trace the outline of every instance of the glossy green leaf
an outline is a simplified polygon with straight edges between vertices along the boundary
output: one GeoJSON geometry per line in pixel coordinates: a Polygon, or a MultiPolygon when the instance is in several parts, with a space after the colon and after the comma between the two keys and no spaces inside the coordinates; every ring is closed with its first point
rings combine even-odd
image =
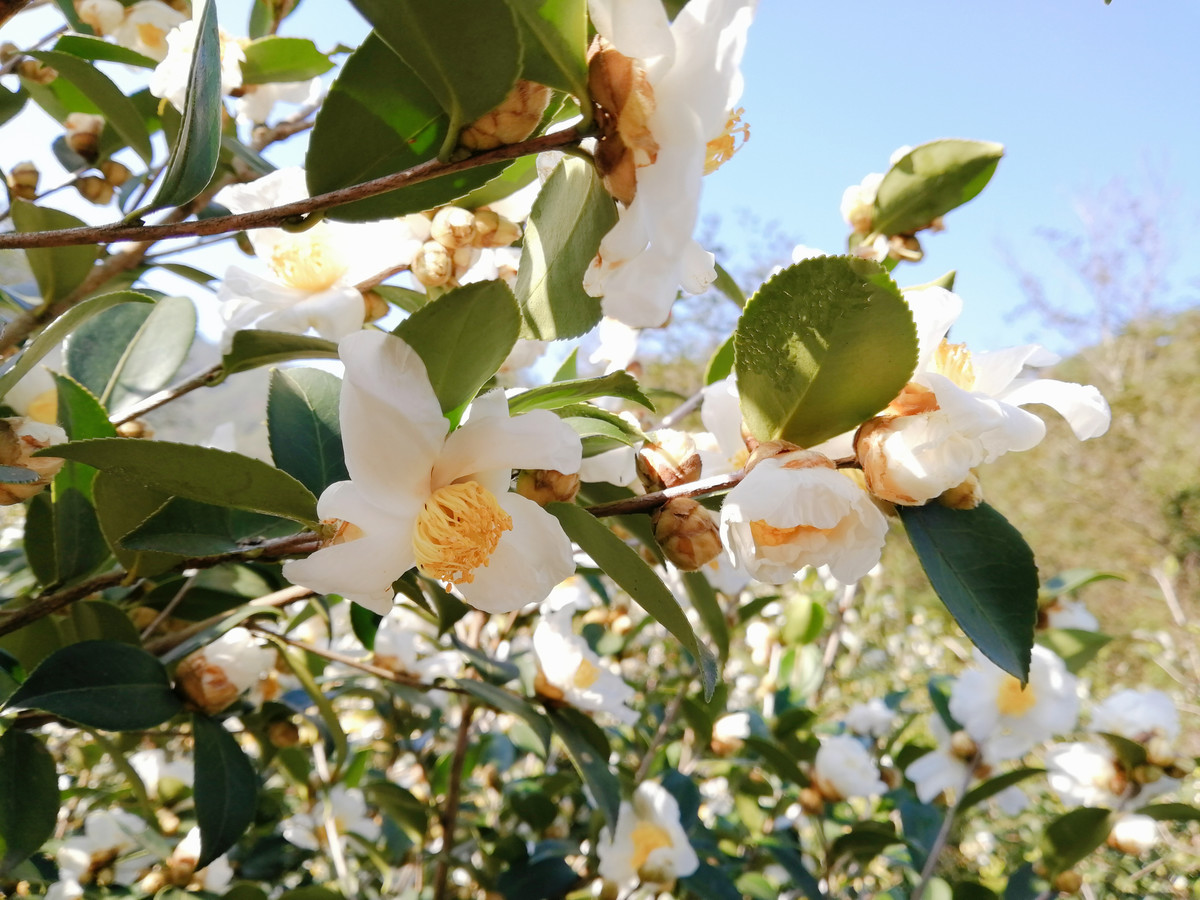
{"type": "Polygon", "coordinates": [[[586,57],[587,29],[585,0],[508,0],[524,43],[524,57],[522,77],[574,95],[586,107],[589,99],[586,57]]]}
{"type": "Polygon", "coordinates": [[[201,714],[194,714],[192,718],[195,770],[194,794],[197,824],[200,830],[201,850],[196,866],[199,870],[230,849],[254,821],[258,789],[257,776],[251,763],[232,735],[215,721],[201,714]]]}
{"type": "Polygon", "coordinates": [[[19,729],[11,728],[0,736],[0,878],[9,874],[14,867],[39,849],[54,833],[60,800],[55,763],[50,753],[38,738],[19,729]]]}
{"type": "Polygon", "coordinates": [[[602,239],[617,221],[616,206],[592,166],[579,159],[565,158],[555,169],[535,200],[526,228],[515,291],[524,317],[522,337],[549,340],[580,336],[592,328],[601,318],[600,300],[587,294],[583,287],[583,277],[598,249],[602,239]]]}
{"type": "Polygon", "coordinates": [[[443,0],[350,0],[383,40],[417,75],[449,116],[449,129],[439,155],[445,160],[454,148],[459,130],[501,104],[521,73],[522,46],[512,11],[507,4],[493,0],[455,0],[454,15],[447,15],[443,0]]]}
{"type": "MultiPolygon", "coordinates": [[[[97,247],[93,245],[26,249],[25,253],[36,280],[43,301],[50,303],[63,298],[78,286],[90,274],[97,255],[97,247]]],[[[11,218],[16,231],[23,233],[66,229],[84,226],[83,221],[71,215],[49,207],[36,206],[23,200],[13,200],[11,207],[11,218]]],[[[60,319],[47,327],[46,332],[60,323],[60,319]]],[[[63,337],[69,329],[61,329],[63,337]]]]}
{"type": "Polygon", "coordinates": [[[714,352],[710,358],[706,367],[704,381],[706,385],[710,385],[727,377],[732,373],[734,364],[734,341],[735,335],[731,334],[714,352]]]}
{"type": "MultiPolygon", "coordinates": [[[[450,131],[450,116],[417,75],[377,34],[372,33],[345,63],[318,114],[305,161],[310,193],[315,195],[402,171],[434,158],[450,131]]],[[[332,220],[365,221],[408,214],[444,205],[481,187],[502,172],[508,164],[498,163],[444,176],[331,209],[326,213],[332,220]]],[[[398,27],[405,20],[396,18],[398,27]]]]}
{"type": "Polygon", "coordinates": [[[262,330],[243,330],[235,333],[229,351],[223,356],[221,365],[225,376],[277,363],[299,359],[338,359],[337,343],[321,338],[262,330]]]}
{"type": "Polygon", "coordinates": [[[723,662],[728,658],[730,643],[728,625],[718,597],[712,586],[702,572],[683,572],[682,577],[684,586],[692,603],[712,640],[716,645],[719,657],[723,662]]]}
{"type": "Polygon", "coordinates": [[[124,478],[132,479],[153,490],[206,503],[280,516],[311,525],[317,524],[316,500],[310,491],[290,475],[256,459],[217,449],[167,442],[113,438],[92,440],[56,446],[44,454],[75,460],[124,478]]]}
{"type": "Polygon", "coordinates": [[[712,287],[741,308],[745,307],[747,299],[744,293],[731,274],[720,264],[714,264],[717,275],[712,287]]]}
{"type": "Polygon", "coordinates": [[[635,378],[623,369],[600,377],[557,381],[516,394],[509,398],[509,411],[514,415],[535,409],[559,409],[566,406],[602,397],[620,398],[637,404],[652,412],[656,408],[642,391],[635,378]]]}
{"type": "Polygon", "coordinates": [[[271,35],[252,41],[243,48],[245,57],[241,64],[244,86],[270,83],[306,81],[323,74],[333,68],[333,64],[310,39],[291,37],[278,37],[271,35]]]}
{"type": "Polygon", "coordinates": [[[589,404],[571,404],[555,410],[576,432],[581,438],[585,457],[620,446],[630,446],[644,440],[646,436],[639,429],[616,414],[589,404]]]}
{"type": "Polygon", "coordinates": [[[473,399],[481,386],[497,372],[515,344],[520,327],[520,314],[512,293],[504,282],[496,280],[473,283],[454,289],[409,316],[393,332],[411,346],[424,361],[432,386],[445,413],[473,399]]]}
{"type": "Polygon", "coordinates": [[[6,466],[0,466],[0,483],[9,484],[28,484],[38,481],[40,477],[38,474],[27,468],[6,466]]]}
{"type": "Polygon", "coordinates": [[[0,84],[0,125],[4,124],[20,113],[28,99],[29,93],[20,85],[16,91],[12,91],[0,84]]]}
{"type": "Polygon", "coordinates": [[[88,641],[112,641],[141,647],[140,634],[126,614],[116,604],[101,600],[75,602],[69,608],[68,616],[59,623],[65,645],[88,641]]]}
{"type": "Polygon", "coordinates": [[[46,586],[54,583],[57,579],[57,568],[55,552],[53,507],[49,493],[43,492],[34,496],[29,502],[26,513],[24,544],[25,555],[31,570],[40,585],[46,586]]]}
{"type": "Polygon", "coordinates": [[[916,147],[894,164],[885,175],[876,194],[872,230],[883,235],[909,234],[926,227],[935,219],[972,199],[988,184],[1004,151],[1003,146],[997,143],[954,139],[933,141],[916,147]]]}
{"type": "Polygon", "coordinates": [[[182,206],[197,197],[208,185],[216,171],[221,147],[221,118],[223,109],[221,83],[220,40],[215,2],[206,2],[197,25],[197,37],[187,84],[185,104],[178,133],[173,143],[158,190],[152,203],[130,214],[128,218],[135,219],[156,210],[172,206],[182,206]]]}
{"type": "Polygon", "coordinates": [[[390,782],[379,781],[364,785],[363,792],[366,800],[396,822],[414,842],[423,840],[427,833],[431,811],[428,803],[421,801],[407,789],[390,782]]]}
{"type": "Polygon", "coordinates": [[[972,510],[954,510],[933,502],[925,506],[897,506],[907,534],[935,591],[968,637],[991,661],[1023,682],[1027,679],[1036,623],[1038,578],[1033,553],[1018,531],[987,503],[972,510]]]}
{"type": "Polygon", "coordinates": [[[672,634],[696,659],[700,667],[706,699],[711,698],[718,678],[718,664],[710,649],[698,639],[688,619],[673,594],[637,552],[626,544],[599,520],[579,506],[563,503],[550,503],[545,509],[556,517],[569,537],[600,566],[602,570],[672,634]]]}
{"type": "Polygon", "coordinates": [[[1105,842],[1117,815],[1109,809],[1082,807],[1068,812],[1048,825],[1043,834],[1042,847],[1043,853],[1042,862],[1050,878],[1070,868],[1105,842]]]}
{"type": "Polygon", "coordinates": [[[124,548],[119,541],[170,500],[169,494],[149,489],[136,480],[104,472],[98,472],[92,484],[93,496],[98,521],[105,540],[120,563],[126,570],[145,577],[153,576],[174,567],[183,557],[171,554],[135,551],[124,548]]]}
{"type": "Polygon", "coordinates": [[[277,467],[293,476],[316,495],[335,482],[349,479],[344,458],[339,417],[340,379],[324,370],[305,368],[272,370],[268,397],[267,416],[269,440],[273,459],[277,467]]]}
{"type": "Polygon", "coordinates": [[[1200,808],[1185,803],[1173,802],[1143,806],[1135,811],[1139,815],[1147,816],[1158,821],[1183,822],[1200,822],[1200,808]]]}
{"type": "Polygon", "coordinates": [[[388,303],[406,312],[412,313],[429,303],[429,296],[422,292],[394,285],[379,285],[371,290],[380,296],[388,303]]]}
{"type": "Polygon", "coordinates": [[[1110,636],[1102,633],[1076,629],[1064,629],[1050,628],[1037,632],[1037,641],[1050,649],[1063,660],[1069,672],[1077,673],[1097,656],[1102,649],[1114,639],[1110,636]]]}
{"type": "Polygon", "coordinates": [[[7,702],[6,706],[38,709],[93,728],[111,731],[140,730],[152,728],[168,720],[182,710],[182,702],[172,690],[166,671],[155,657],[138,647],[112,641],[87,641],[64,647],[46,658],[7,702]]]}
{"type": "Polygon", "coordinates": [[[151,164],[153,153],[150,138],[144,119],[131,99],[127,96],[106,76],[87,61],[68,53],[55,51],[36,51],[30,54],[45,64],[57,70],[60,77],[68,79],[91,101],[105,118],[105,127],[113,130],[147,165],[151,164]]]}
{"type": "Polygon", "coordinates": [[[196,312],[193,303],[185,297],[164,296],[152,305],[128,304],[111,309],[83,324],[70,337],[65,351],[66,371],[112,411],[130,403],[139,400],[164,387],[176,373],[190,351],[196,333],[196,312]]]}
{"type": "Polygon", "coordinates": [[[118,541],[127,550],[167,553],[184,557],[210,556],[244,549],[249,542],[290,535],[299,530],[292,520],[174,497],[118,541]]]}
{"type": "Polygon", "coordinates": [[[888,405],[910,379],[917,361],[917,338],[911,312],[894,282],[877,263],[850,257],[815,257],[787,267],[766,282],[748,302],[735,332],[735,364],[743,414],[748,427],[759,440],[781,439],[809,447],[852,429],[888,405]]]}
{"type": "Polygon", "coordinates": [[[581,713],[568,707],[557,709],[547,709],[547,716],[553,728],[565,747],[573,763],[590,791],[591,799],[605,818],[610,829],[615,828],[619,812],[621,800],[620,782],[608,763],[608,750],[604,747],[597,747],[587,736],[589,730],[596,728],[593,722],[581,713]]]}
{"type": "Polygon", "coordinates": [[[92,505],[80,489],[74,486],[63,489],[54,488],[53,507],[55,570],[54,584],[71,583],[91,573],[109,558],[109,552],[92,505]]]}
{"type": "Polygon", "coordinates": [[[68,34],[59,38],[53,50],[85,60],[116,62],[137,67],[154,69],[158,64],[155,60],[135,51],[99,38],[80,34],[68,34]]]}

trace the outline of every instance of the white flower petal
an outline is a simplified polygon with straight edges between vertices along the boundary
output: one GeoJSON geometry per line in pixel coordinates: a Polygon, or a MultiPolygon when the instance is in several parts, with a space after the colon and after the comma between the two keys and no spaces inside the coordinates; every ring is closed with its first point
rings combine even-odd
{"type": "Polygon", "coordinates": [[[930,366],[933,355],[951,327],[961,314],[963,305],[961,297],[940,287],[931,287],[915,291],[904,292],[904,297],[912,312],[919,342],[918,372],[926,371],[930,366]]]}
{"type": "Polygon", "coordinates": [[[317,294],[301,294],[301,300],[287,307],[267,314],[257,324],[260,329],[288,332],[303,333],[311,329],[327,340],[337,341],[362,329],[365,316],[365,304],[361,293],[353,287],[336,287],[317,294]]]}
{"type": "Polygon", "coordinates": [[[1111,412],[1107,402],[1094,386],[1044,379],[1030,379],[1014,384],[998,398],[1017,407],[1032,403],[1046,404],[1059,412],[1068,423],[1078,439],[1085,440],[1104,435],[1111,423],[1111,412]]]}
{"type": "Polygon", "coordinates": [[[551,469],[570,474],[579,471],[582,452],[578,434],[563,420],[549,410],[535,410],[509,419],[506,414],[473,418],[449,435],[433,470],[432,484],[434,489],[477,473],[520,468],[535,469],[551,469]]]}

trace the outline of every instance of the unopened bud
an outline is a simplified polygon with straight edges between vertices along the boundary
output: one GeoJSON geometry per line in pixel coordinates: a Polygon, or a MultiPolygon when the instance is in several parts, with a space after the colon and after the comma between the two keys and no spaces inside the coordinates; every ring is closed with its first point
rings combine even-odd
{"type": "Polygon", "coordinates": [[[1150,764],[1146,764],[1135,767],[1131,773],[1132,780],[1139,784],[1145,785],[1154,783],[1158,781],[1164,776],[1164,772],[1161,766],[1150,764]]]}
{"type": "Polygon", "coordinates": [[[97,205],[106,205],[113,199],[114,193],[113,186],[102,178],[95,176],[85,176],[76,180],[75,185],[80,195],[90,202],[97,205]]]}
{"type": "Polygon", "coordinates": [[[525,80],[519,80],[499,106],[467,126],[459,135],[459,145],[472,150],[485,150],[522,141],[536,129],[549,103],[552,91],[544,85],[525,80]]]}
{"type": "Polygon", "coordinates": [[[880,776],[882,781],[886,784],[889,789],[897,789],[903,782],[903,777],[898,769],[890,766],[880,766],[880,776]]]}
{"type": "Polygon", "coordinates": [[[799,790],[798,800],[802,810],[809,815],[819,815],[823,813],[825,805],[825,798],[820,791],[812,787],[806,787],[799,790]]]}
{"type": "Polygon", "coordinates": [[[278,748],[285,748],[298,745],[301,739],[299,729],[295,723],[286,719],[280,719],[271,722],[267,729],[267,737],[271,744],[278,748]]]}
{"type": "MultiPolygon", "coordinates": [[[[798,446],[786,441],[776,440],[757,442],[744,465],[747,472],[754,468],[759,462],[795,452],[801,450],[798,446]]],[[[820,454],[815,454],[820,457],[825,458],[820,454]]],[[[800,451],[804,452],[814,452],[812,451],[800,451]]]]}
{"type": "Polygon", "coordinates": [[[1082,886],[1083,882],[1082,876],[1077,872],[1073,870],[1068,870],[1058,874],[1051,882],[1053,889],[1061,893],[1066,893],[1070,894],[1078,892],[1082,886]]]}
{"type": "Polygon", "coordinates": [[[155,432],[144,419],[136,418],[118,425],[116,428],[118,436],[129,438],[142,439],[149,439],[153,438],[155,432]]]}
{"type": "Polygon", "coordinates": [[[141,879],[138,883],[138,888],[148,896],[152,896],[167,886],[168,882],[166,874],[159,869],[155,869],[141,879]]]}
{"type": "Polygon", "coordinates": [[[37,187],[40,177],[40,173],[35,164],[29,161],[17,163],[10,172],[7,178],[7,182],[11,196],[25,200],[34,200],[37,195],[37,187]]]}
{"type": "Polygon", "coordinates": [[[671,429],[661,429],[650,434],[635,459],[638,475],[647,491],[656,491],[695,481],[700,477],[701,461],[694,438],[689,433],[671,429]]]}
{"type": "Polygon", "coordinates": [[[208,646],[189,655],[180,662],[176,671],[176,688],[194,707],[207,714],[214,714],[226,708],[246,690],[258,681],[262,673],[273,667],[274,653],[258,644],[246,629],[238,627],[232,629],[208,646]]]}
{"type": "Polygon", "coordinates": [[[430,237],[452,251],[474,243],[477,237],[475,214],[469,210],[453,206],[446,206],[437,210],[431,222],[430,229],[430,237]]]}
{"type": "Polygon", "coordinates": [[[549,681],[539,667],[535,675],[533,684],[535,693],[539,696],[550,700],[554,702],[562,702],[565,696],[563,691],[549,681]]]}
{"type": "Polygon", "coordinates": [[[36,59],[26,58],[19,63],[16,70],[19,76],[40,85],[50,85],[58,76],[57,70],[45,65],[36,59]]]}
{"type": "Polygon", "coordinates": [[[923,258],[923,251],[919,241],[914,235],[893,235],[888,238],[888,255],[895,259],[916,262],[923,258]]]}
{"type": "Polygon", "coordinates": [[[365,309],[364,321],[369,323],[382,318],[389,312],[390,306],[378,292],[371,290],[363,292],[364,309],[365,309]]]}
{"type": "Polygon", "coordinates": [[[99,168],[103,175],[105,180],[114,187],[119,187],[125,184],[130,178],[132,174],[128,167],[117,161],[109,159],[99,164],[99,168]]]}
{"type": "Polygon", "coordinates": [[[1165,770],[1174,766],[1176,762],[1176,753],[1170,741],[1160,736],[1155,736],[1146,743],[1147,761],[1152,764],[1160,767],[1165,770]]]}
{"type": "Polygon", "coordinates": [[[959,485],[946,491],[938,498],[938,502],[942,505],[955,510],[968,510],[977,508],[983,500],[983,492],[978,477],[974,472],[970,472],[967,478],[959,485]]]}
{"type": "Polygon", "coordinates": [[[162,833],[168,836],[176,834],[181,824],[180,818],[172,811],[163,806],[159,806],[155,808],[155,814],[156,820],[162,833]]]}
{"type": "Polygon", "coordinates": [[[10,41],[0,42],[0,65],[8,63],[18,56],[21,52],[20,48],[10,41]]]}
{"type": "Polygon", "coordinates": [[[424,243],[415,255],[411,265],[411,272],[423,286],[432,287],[445,285],[453,276],[454,268],[453,258],[445,246],[436,241],[431,240],[424,243]]]}
{"type": "Polygon", "coordinates": [[[950,740],[950,748],[953,755],[960,759],[968,761],[976,757],[979,751],[978,745],[972,737],[965,731],[960,730],[953,733],[950,740]]]}
{"type": "Polygon", "coordinates": [[[551,502],[572,502],[579,491],[580,481],[577,473],[565,474],[555,470],[535,469],[537,470],[521,470],[517,476],[516,493],[543,506],[551,502]]]}
{"type": "Polygon", "coordinates": [[[99,36],[113,34],[125,19],[125,7],[117,0],[80,0],[76,4],[76,8],[81,21],[91,26],[99,36]]]}
{"type": "Polygon", "coordinates": [[[452,257],[454,268],[454,279],[462,277],[479,259],[481,254],[481,249],[472,245],[466,245],[453,250],[452,257]]]}
{"type": "Polygon", "coordinates": [[[63,466],[65,460],[54,457],[33,457],[32,453],[50,446],[67,442],[68,437],[61,427],[20,417],[0,419],[0,465],[28,470],[37,476],[37,480],[26,483],[0,483],[0,505],[11,505],[22,502],[40,492],[48,485],[63,466]]]}
{"type": "Polygon", "coordinates": [[[670,561],[683,571],[694,571],[715,559],[723,549],[717,525],[710,511],[691,498],[675,498],[660,507],[651,517],[656,539],[670,561]]]}
{"type": "Polygon", "coordinates": [[[522,231],[521,226],[489,209],[482,209],[475,212],[475,225],[478,246],[492,248],[509,246],[521,237],[522,231]]]}
{"type": "Polygon", "coordinates": [[[104,127],[105,121],[102,116],[76,112],[68,115],[64,123],[67,146],[73,151],[86,160],[93,161],[97,157],[99,137],[104,127]]]}

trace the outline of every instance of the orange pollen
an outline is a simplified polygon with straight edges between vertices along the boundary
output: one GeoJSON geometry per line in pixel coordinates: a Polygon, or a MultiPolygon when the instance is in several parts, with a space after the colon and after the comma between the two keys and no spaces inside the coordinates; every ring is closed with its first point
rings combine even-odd
{"type": "Polygon", "coordinates": [[[660,848],[673,846],[669,835],[666,830],[650,822],[641,821],[632,830],[631,838],[634,850],[631,861],[632,867],[635,871],[639,870],[644,866],[652,852],[660,848]]]}
{"type": "Polygon", "coordinates": [[[579,666],[573,676],[572,682],[576,688],[583,689],[591,687],[598,679],[600,675],[600,669],[585,658],[580,661],[579,666]]]}
{"type": "Polygon", "coordinates": [[[155,25],[147,23],[139,23],[136,27],[138,36],[142,43],[149,47],[159,48],[164,46],[166,34],[163,29],[155,25]]]}
{"type": "Polygon", "coordinates": [[[1037,699],[1036,694],[1031,685],[1022,686],[1021,682],[1013,676],[1007,676],[998,687],[996,696],[997,708],[1001,714],[1009,716],[1021,716],[1028,712],[1036,703],[1037,699]]]}
{"type": "Polygon", "coordinates": [[[800,525],[788,528],[782,528],[770,525],[763,520],[752,520],[750,524],[751,534],[756,544],[760,546],[773,547],[781,546],[796,542],[800,538],[810,535],[827,533],[831,529],[823,529],[809,525],[800,525]]]}
{"type": "Polygon", "coordinates": [[[309,293],[318,293],[329,289],[347,272],[347,266],[328,241],[319,226],[305,236],[291,240],[281,241],[273,250],[268,261],[269,267],[280,281],[296,289],[309,293]]]}
{"type": "Polygon", "coordinates": [[[954,382],[958,387],[968,391],[972,390],[976,381],[976,376],[970,354],[965,344],[951,344],[943,338],[935,354],[933,362],[935,371],[954,382]]]}
{"type": "Polygon", "coordinates": [[[750,135],[749,124],[740,120],[745,111],[743,107],[730,113],[723,133],[706,144],[705,174],[710,174],[734,156],[749,139],[750,135]],[[741,141],[737,140],[740,135],[741,141]]]}
{"type": "Polygon", "coordinates": [[[430,496],[417,518],[414,530],[413,544],[417,565],[422,572],[447,584],[472,583],[476,567],[487,566],[503,533],[512,529],[512,519],[500,506],[495,496],[478,482],[468,481],[441,487],[430,496]]]}

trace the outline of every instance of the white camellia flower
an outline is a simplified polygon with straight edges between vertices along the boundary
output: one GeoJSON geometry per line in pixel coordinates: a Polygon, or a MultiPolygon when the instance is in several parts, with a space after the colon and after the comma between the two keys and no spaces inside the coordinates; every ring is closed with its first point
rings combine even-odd
{"type": "Polygon", "coordinates": [[[778,585],[790,581],[803,567],[827,565],[839,581],[851,584],[867,574],[879,561],[888,525],[887,521],[868,496],[824,456],[811,451],[795,450],[759,461],[728,494],[721,508],[721,536],[732,559],[757,579],[778,585]]]}
{"type": "Polygon", "coordinates": [[[59,871],[58,881],[50,885],[46,895],[47,900],[75,900],[84,894],[83,884],[102,874],[106,874],[110,883],[129,886],[152,861],[147,854],[128,855],[141,848],[136,836],[147,829],[146,823],[141,818],[119,809],[90,811],[83,821],[83,833],[66,839],[55,855],[59,871]]]}
{"type": "MultiPolygon", "coordinates": [[[[202,869],[194,872],[190,885],[194,888],[216,894],[222,894],[233,880],[233,870],[225,854],[215,859],[202,869]]],[[[192,828],[176,847],[167,863],[174,872],[181,868],[194,868],[200,857],[201,849],[201,836],[199,828],[192,828]]]]}
{"type": "Polygon", "coordinates": [[[680,822],[680,811],[676,799],[661,785],[651,782],[642,782],[634,793],[632,802],[621,803],[615,831],[606,826],[602,829],[597,846],[599,875],[623,889],[633,887],[639,882],[669,884],[696,871],[700,863],[680,822]]]}
{"type": "MultiPolygon", "coordinates": [[[[76,10],[80,20],[92,28],[98,36],[110,35],[121,23],[125,17],[126,7],[117,0],[80,0],[76,4],[76,10]]],[[[181,21],[183,16],[179,13],[181,21]]]]}
{"type": "Polygon", "coordinates": [[[181,661],[176,670],[177,687],[194,705],[210,715],[226,708],[243,693],[253,687],[275,665],[276,653],[274,649],[265,646],[245,628],[235,627],[226,632],[210,644],[190,654],[181,661]]]}
{"type": "Polygon", "coordinates": [[[579,435],[554,413],[541,409],[510,419],[506,399],[499,391],[475,399],[463,424],[451,434],[420,356],[400,338],[382,332],[360,331],[342,340],[339,351],[346,370],[340,398],[340,417],[346,462],[351,479],[332,485],[321,494],[317,510],[324,521],[336,525],[336,535],[309,558],[285,562],[283,574],[293,582],[323,593],[336,593],[384,615],[392,608],[393,581],[414,565],[427,576],[457,587],[468,603],[488,612],[510,612],[544,599],[555,585],[575,572],[570,543],[556,519],[533,502],[509,490],[513,468],[552,469],[567,474],[577,472],[581,458],[579,435]]]}
{"type": "Polygon", "coordinates": [[[870,231],[872,223],[873,209],[879,187],[883,180],[885,173],[868,173],[859,184],[849,186],[844,190],[840,205],[840,211],[844,220],[856,232],[866,233],[870,231]]]}
{"type": "Polygon", "coordinates": [[[1042,609],[1041,613],[1047,627],[1061,629],[1069,629],[1093,632],[1099,631],[1099,622],[1082,601],[1064,597],[1058,597],[1053,602],[1042,609]]]}
{"type": "Polygon", "coordinates": [[[1156,737],[1172,742],[1178,737],[1180,729],[1178,712],[1173,700],[1162,691],[1146,689],[1142,690],[1125,689],[1115,693],[1093,707],[1090,730],[1115,734],[1135,742],[1145,743],[1156,737]]]}
{"type": "Polygon", "coordinates": [[[380,825],[368,812],[365,798],[361,790],[346,787],[339,784],[331,788],[328,798],[316,802],[311,811],[291,816],[280,823],[284,839],[302,849],[316,851],[331,838],[328,832],[331,825],[336,834],[332,837],[353,833],[370,842],[376,841],[380,833],[380,825]]]}
{"type": "Polygon", "coordinates": [[[669,23],[660,0],[589,0],[589,12],[598,32],[618,53],[639,61],[638,98],[628,105],[638,108],[634,125],[619,124],[623,135],[633,129],[639,132],[636,148],[636,194],[621,208],[619,221],[603,240],[583,283],[590,295],[603,298],[604,313],[635,327],[657,327],[665,322],[680,286],[690,293],[702,293],[715,278],[714,258],[694,240],[702,176],[732,154],[736,115],[730,116],[743,88],[740,66],[755,0],[693,0],[669,23]]]}
{"type": "Polygon", "coordinates": [[[930,730],[937,741],[937,747],[908,765],[904,774],[914,785],[919,801],[929,804],[941,793],[948,790],[959,791],[966,782],[970,771],[969,760],[955,750],[950,733],[940,716],[935,714],[929,720],[930,730]]]}
{"type": "Polygon", "coordinates": [[[897,714],[881,699],[876,697],[865,703],[856,704],[849,710],[844,718],[846,728],[858,734],[878,738],[887,734],[896,722],[897,714]]]}
{"type": "Polygon", "coordinates": [[[701,420],[707,431],[695,436],[702,463],[702,474],[705,478],[730,473],[743,467],[748,460],[749,452],[743,434],[743,422],[736,376],[731,375],[702,389],[701,420]]]}
{"type": "MultiPolygon", "coordinates": [[[[168,38],[172,30],[183,25],[188,17],[160,0],[140,0],[125,10],[122,21],[110,32],[117,43],[144,55],[161,63],[169,53],[168,38]]],[[[240,85],[240,58],[238,58],[238,81],[240,85]]]]}
{"type": "Polygon", "coordinates": [[[1116,759],[1110,747],[1098,741],[1057,744],[1045,752],[1048,783],[1065,805],[1075,806],[1118,808],[1129,781],[1118,769],[1116,759]]]}
{"type": "Polygon", "coordinates": [[[963,309],[960,297],[937,286],[904,294],[913,313],[919,341],[919,361],[911,382],[881,415],[863,424],[856,437],[855,450],[872,494],[897,504],[919,505],[966,481],[975,466],[995,460],[1006,452],[1028,450],[1044,438],[1047,429],[1042,419],[1020,407],[1033,403],[1047,404],[1062,414],[1079,440],[1100,436],[1109,428],[1110,408],[1095,387],[1022,375],[1025,366],[1045,366],[1058,362],[1058,357],[1036,344],[971,355],[964,345],[950,345],[944,337],[963,309]]]}
{"type": "Polygon", "coordinates": [[[44,424],[57,425],[57,388],[51,373],[65,371],[65,363],[63,355],[63,345],[58,345],[8,390],[1,400],[19,415],[44,424]]]}
{"type": "Polygon", "coordinates": [[[164,782],[169,785],[173,782],[184,787],[192,787],[194,779],[194,765],[190,759],[182,758],[169,760],[165,751],[158,748],[139,750],[128,757],[128,762],[141,779],[150,797],[157,797],[160,793],[159,785],[164,782]]]}
{"type": "Polygon", "coordinates": [[[236,116],[239,124],[250,125],[267,123],[276,103],[287,103],[305,107],[314,107],[320,103],[325,93],[323,82],[319,77],[301,81],[267,83],[244,86],[242,94],[235,101],[236,116]]]}
{"type": "Polygon", "coordinates": [[[407,673],[423,680],[456,676],[461,672],[463,656],[458,652],[442,650],[437,642],[436,631],[427,620],[404,606],[394,606],[380,623],[376,633],[373,647],[374,663],[395,672],[407,673]]]}
{"type": "Polygon", "coordinates": [[[1034,746],[1056,734],[1073,730],[1079,711],[1076,677],[1068,672],[1061,658],[1046,648],[1035,644],[1033,648],[1028,684],[1023,687],[1018,679],[999,668],[975,649],[975,667],[963,672],[956,681],[949,700],[950,713],[981,748],[983,762],[993,764],[1022,756],[1034,746]]]}
{"type": "MultiPolygon", "coordinates": [[[[166,36],[166,51],[151,76],[148,87],[152,95],[169,101],[178,111],[183,112],[187,95],[187,85],[198,35],[198,25],[206,3],[213,0],[196,0],[192,7],[192,17],[170,31],[166,36]]],[[[222,30],[220,34],[221,92],[227,94],[242,85],[242,75],[241,64],[246,57],[239,41],[222,30]]]]}
{"type": "Polygon", "coordinates": [[[1140,856],[1147,853],[1156,846],[1159,840],[1159,823],[1154,819],[1146,815],[1126,814],[1119,817],[1112,827],[1108,839],[1108,845],[1128,854],[1140,856]]]}
{"type": "Polygon", "coordinates": [[[538,690],[581,710],[592,712],[606,712],[623,724],[630,725],[638,720],[639,714],[628,706],[636,692],[618,675],[608,669],[581,636],[574,633],[572,626],[572,607],[567,607],[557,611],[544,613],[534,631],[532,640],[542,682],[538,690]]]}
{"type": "Polygon", "coordinates": [[[884,793],[889,789],[881,779],[878,766],[866,747],[854,736],[842,734],[822,740],[813,764],[813,784],[827,799],[838,800],[853,797],[867,797],[884,793]]]}

